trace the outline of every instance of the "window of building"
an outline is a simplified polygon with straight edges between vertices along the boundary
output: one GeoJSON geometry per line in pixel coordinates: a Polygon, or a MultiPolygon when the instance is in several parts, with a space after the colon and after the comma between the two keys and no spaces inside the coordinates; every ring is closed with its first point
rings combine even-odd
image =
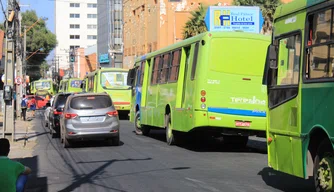
{"type": "Polygon", "coordinates": [[[70,7],[80,7],[80,3],[70,3],[70,7]]]}
{"type": "Polygon", "coordinates": [[[88,34],[87,39],[97,39],[97,36],[95,35],[89,35],[88,34]]]}
{"type": "Polygon", "coordinates": [[[305,75],[306,79],[325,79],[334,77],[334,40],[333,42],[334,34],[334,30],[331,34],[331,28],[333,29],[334,25],[333,24],[332,16],[333,12],[331,8],[308,16],[308,21],[309,27],[308,36],[308,40],[306,52],[307,56],[307,62],[306,66],[305,75]]]}
{"type": "Polygon", "coordinates": [[[76,50],[74,49],[81,47],[78,45],[72,45],[70,46],[70,50],[73,49],[71,50],[76,50]]]}
{"type": "Polygon", "coordinates": [[[72,13],[70,14],[70,18],[80,18],[80,14],[76,14],[72,13]]]}
{"type": "Polygon", "coordinates": [[[97,14],[87,14],[87,18],[97,18],[97,14]]]}
{"type": "Polygon", "coordinates": [[[80,27],[80,25],[78,24],[70,24],[70,28],[73,29],[79,29],[80,27]]]}
{"type": "Polygon", "coordinates": [[[89,8],[97,8],[97,4],[92,3],[88,3],[87,6],[89,8]]]}
{"type": "Polygon", "coordinates": [[[70,35],[70,39],[80,39],[80,35],[70,35]]]}
{"type": "Polygon", "coordinates": [[[95,24],[88,24],[87,27],[89,29],[97,29],[97,25],[95,24]]]}

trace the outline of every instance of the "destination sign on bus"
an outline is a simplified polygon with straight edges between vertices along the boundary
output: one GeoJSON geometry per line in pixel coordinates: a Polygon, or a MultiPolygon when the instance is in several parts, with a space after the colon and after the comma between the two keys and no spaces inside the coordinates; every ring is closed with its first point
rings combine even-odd
{"type": "Polygon", "coordinates": [[[260,8],[256,6],[210,6],[206,14],[205,19],[205,23],[208,31],[240,31],[258,33],[262,32],[261,31],[264,20],[260,8]]]}

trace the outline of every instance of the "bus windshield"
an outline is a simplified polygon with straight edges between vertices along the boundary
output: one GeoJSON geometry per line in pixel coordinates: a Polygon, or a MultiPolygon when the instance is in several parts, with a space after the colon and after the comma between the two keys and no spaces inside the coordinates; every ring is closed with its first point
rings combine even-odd
{"type": "Polygon", "coordinates": [[[38,81],[40,82],[36,82],[34,83],[35,87],[36,90],[41,89],[50,89],[51,87],[51,82],[49,81],[38,81]]]}
{"type": "Polygon", "coordinates": [[[114,71],[116,72],[101,72],[101,86],[105,89],[128,89],[131,87],[127,86],[127,79],[128,73],[126,72],[118,72],[114,71]]]}
{"type": "Polygon", "coordinates": [[[80,87],[82,80],[72,80],[70,84],[71,87],[76,88],[80,88],[80,87]]]}

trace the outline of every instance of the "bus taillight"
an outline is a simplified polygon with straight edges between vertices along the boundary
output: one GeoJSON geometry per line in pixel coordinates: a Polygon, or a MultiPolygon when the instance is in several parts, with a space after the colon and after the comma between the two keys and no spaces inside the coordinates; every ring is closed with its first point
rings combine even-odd
{"type": "Polygon", "coordinates": [[[206,97],[206,91],[205,90],[201,90],[201,97],[202,95],[201,99],[202,105],[201,103],[201,108],[204,109],[206,108],[206,103],[205,105],[206,99],[205,95],[206,97]]]}

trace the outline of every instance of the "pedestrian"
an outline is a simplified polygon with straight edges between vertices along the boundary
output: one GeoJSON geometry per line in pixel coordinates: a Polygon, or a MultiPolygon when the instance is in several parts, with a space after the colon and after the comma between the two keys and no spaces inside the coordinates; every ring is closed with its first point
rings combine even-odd
{"type": "Polygon", "coordinates": [[[35,96],[33,96],[31,100],[30,109],[31,111],[32,109],[32,116],[35,117],[36,103],[35,96]]]}
{"type": "Polygon", "coordinates": [[[25,166],[18,162],[8,159],[8,155],[10,151],[10,144],[7,138],[1,138],[0,141],[0,191],[7,192],[23,192],[24,190],[25,185],[27,181],[27,175],[31,173],[31,169],[29,167],[25,166]]]}
{"type": "Polygon", "coordinates": [[[27,107],[27,97],[26,99],[25,95],[23,95],[21,103],[22,116],[24,121],[26,121],[26,117],[27,107]]]}

